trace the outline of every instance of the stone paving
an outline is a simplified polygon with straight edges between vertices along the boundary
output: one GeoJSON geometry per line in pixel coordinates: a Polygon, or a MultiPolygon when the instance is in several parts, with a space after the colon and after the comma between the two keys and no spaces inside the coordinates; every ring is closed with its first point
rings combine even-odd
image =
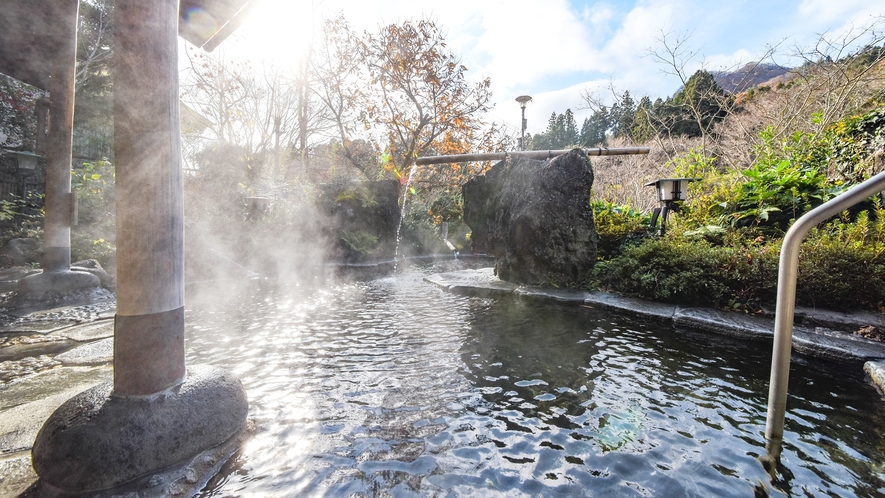
{"type": "MultiPolygon", "coordinates": [[[[100,384],[113,381],[112,368],[115,300],[109,299],[90,303],[46,309],[0,309],[0,498],[20,496],[44,496],[32,466],[30,452],[38,432],[56,409],[69,399],[100,384]]],[[[256,429],[251,421],[242,432],[223,444],[202,452],[186,462],[118,489],[91,495],[100,497],[121,496],[138,496],[144,498],[193,497],[256,429]]]]}
{"type": "Polygon", "coordinates": [[[113,322],[115,303],[112,299],[94,303],[43,310],[22,310],[0,309],[0,497],[16,496],[28,489],[36,480],[37,476],[31,467],[30,450],[38,431],[56,408],[69,398],[100,383],[112,380],[113,322]]]}

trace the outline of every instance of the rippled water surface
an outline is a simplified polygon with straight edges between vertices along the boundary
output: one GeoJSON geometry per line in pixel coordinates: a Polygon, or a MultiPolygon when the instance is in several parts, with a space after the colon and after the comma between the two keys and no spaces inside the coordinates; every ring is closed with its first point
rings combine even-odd
{"type": "Polygon", "coordinates": [[[885,413],[881,396],[865,382],[860,365],[829,364],[818,360],[793,360],[782,479],[772,485],[756,458],[762,454],[771,345],[677,330],[651,322],[613,315],[590,307],[526,300],[465,297],[448,294],[422,281],[423,275],[440,270],[424,266],[377,279],[304,288],[257,282],[241,290],[224,289],[223,299],[188,301],[188,362],[221,365],[240,377],[249,395],[250,413],[259,431],[208,486],[203,496],[700,496],[745,497],[760,493],[795,496],[882,496],[885,492],[885,413]]]}

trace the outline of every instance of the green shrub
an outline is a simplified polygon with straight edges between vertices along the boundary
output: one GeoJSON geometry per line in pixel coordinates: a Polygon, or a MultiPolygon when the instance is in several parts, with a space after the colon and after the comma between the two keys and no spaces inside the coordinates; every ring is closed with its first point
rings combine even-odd
{"type": "Polygon", "coordinates": [[[813,230],[800,251],[797,301],[803,305],[833,308],[848,308],[881,309],[885,303],[885,210],[877,206],[872,212],[862,211],[852,221],[846,212],[822,228],[813,230]]]}
{"type": "Polygon", "coordinates": [[[746,181],[739,185],[737,197],[728,205],[723,206],[724,217],[733,227],[754,226],[782,234],[795,219],[844,190],[844,186],[829,181],[826,174],[828,165],[828,150],[824,141],[805,133],[796,133],[779,143],[775,143],[773,130],[769,127],[760,133],[761,144],[756,149],[756,158],[752,166],[743,172],[746,181]]]}
{"type": "Polygon", "coordinates": [[[358,253],[363,254],[370,254],[379,246],[379,238],[371,233],[362,230],[350,231],[343,230],[340,234],[341,239],[349,248],[358,253]]]}
{"type": "MultiPolygon", "coordinates": [[[[754,310],[775,304],[779,253],[784,233],[795,219],[885,168],[881,152],[885,146],[885,103],[874,99],[867,102],[872,109],[846,117],[821,134],[798,132],[780,138],[770,126],[760,132],[752,163],[748,169],[723,169],[717,158],[701,148],[691,149],[668,163],[678,177],[701,178],[689,185],[689,197],[677,215],[669,220],[667,237],[649,238],[642,216],[601,200],[593,203],[599,237],[600,262],[596,266],[597,283],[610,290],[673,303],[754,310]]],[[[885,309],[885,210],[879,197],[873,197],[843,213],[840,217],[812,231],[801,247],[797,288],[797,304],[839,309],[885,309]]],[[[814,115],[815,129],[821,129],[823,113],[814,115]]]]}
{"type": "Polygon", "coordinates": [[[92,235],[72,231],[71,240],[71,261],[74,262],[89,259],[94,259],[99,261],[107,270],[112,271],[113,269],[111,265],[115,260],[116,252],[116,247],[113,242],[100,238],[96,238],[92,235]]]}
{"type": "Polygon", "coordinates": [[[839,121],[829,129],[827,138],[832,149],[832,157],[836,172],[841,179],[850,182],[860,182],[879,172],[881,168],[876,166],[877,152],[882,150],[885,145],[885,104],[880,103],[872,110],[864,114],[854,115],[839,121]]]}
{"type": "Polygon", "coordinates": [[[336,203],[351,201],[356,201],[364,209],[372,210],[378,207],[379,203],[375,194],[367,189],[363,184],[355,184],[346,189],[339,192],[334,201],[336,203]]]}
{"type": "Polygon", "coordinates": [[[0,222],[11,222],[16,220],[16,218],[22,218],[31,219],[35,217],[34,215],[28,215],[27,212],[28,204],[27,200],[16,196],[12,196],[11,200],[0,200],[0,222]]]}
{"type": "Polygon", "coordinates": [[[702,241],[702,240],[714,245],[723,245],[728,232],[725,228],[717,225],[706,225],[699,228],[683,232],[683,235],[687,240],[702,241]]]}
{"type": "Polygon", "coordinates": [[[702,148],[696,147],[670,161],[675,177],[698,179],[688,184],[687,201],[681,204],[680,215],[680,223],[684,223],[690,226],[702,226],[717,223],[723,212],[723,206],[732,205],[738,194],[738,186],[741,182],[739,173],[735,171],[722,172],[717,165],[718,158],[706,154],[702,148]]]}
{"type": "Polygon", "coordinates": [[[605,265],[600,281],[610,290],[662,301],[695,305],[709,305],[727,308],[757,308],[761,302],[770,301],[774,294],[776,285],[777,257],[767,246],[715,246],[704,240],[690,239],[678,236],[649,239],[640,245],[627,248],[622,254],[605,265]]]}
{"type": "Polygon", "coordinates": [[[885,257],[882,253],[863,246],[843,245],[831,239],[824,239],[813,243],[805,244],[800,253],[799,276],[797,286],[797,302],[802,305],[832,309],[859,309],[880,310],[885,304],[885,257]]]}
{"type": "Polygon", "coordinates": [[[94,162],[86,162],[79,168],[72,170],[72,187],[78,194],[78,223],[71,228],[71,260],[96,259],[109,271],[113,271],[113,263],[115,259],[115,170],[110,162],[102,160],[94,162]]]}
{"type": "Polygon", "coordinates": [[[609,259],[618,255],[626,246],[638,243],[650,236],[650,216],[628,206],[600,200],[593,200],[590,204],[594,214],[595,225],[599,238],[597,246],[597,251],[599,259],[609,259]]]}
{"type": "Polygon", "coordinates": [[[445,222],[449,222],[461,220],[463,216],[463,197],[460,191],[454,193],[447,190],[440,193],[431,201],[427,212],[430,218],[435,225],[445,222]]]}
{"type": "MultiPolygon", "coordinates": [[[[609,290],[656,300],[685,304],[735,309],[755,310],[763,306],[774,306],[776,298],[778,263],[782,239],[758,236],[759,232],[751,229],[722,231],[706,227],[648,240],[639,245],[626,248],[621,255],[598,266],[597,273],[600,283],[609,290]]],[[[852,220],[848,213],[822,227],[812,231],[801,248],[797,284],[797,304],[834,309],[858,309],[881,310],[885,304],[885,209],[877,208],[872,213],[862,212],[852,220]]]]}
{"type": "Polygon", "coordinates": [[[24,198],[13,195],[7,200],[0,200],[0,247],[5,246],[8,241],[15,238],[42,238],[42,228],[44,215],[42,206],[44,194],[27,193],[29,194],[24,198]]]}

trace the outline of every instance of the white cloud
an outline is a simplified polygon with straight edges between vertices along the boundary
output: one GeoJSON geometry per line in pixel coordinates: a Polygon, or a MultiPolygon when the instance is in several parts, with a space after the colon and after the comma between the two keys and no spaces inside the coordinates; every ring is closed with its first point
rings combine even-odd
{"type": "Polygon", "coordinates": [[[755,62],[758,58],[758,54],[754,54],[746,49],[742,48],[730,54],[717,54],[705,58],[704,63],[704,68],[711,71],[733,70],[742,66],[750,62],[755,62]]]}
{"type": "MultiPolygon", "coordinates": [[[[491,77],[500,108],[517,107],[511,102],[518,94],[529,93],[536,99],[526,111],[532,132],[543,131],[550,113],[572,108],[579,122],[590,113],[579,111],[581,90],[598,91],[608,97],[611,84],[618,93],[628,89],[636,95],[662,95],[663,78],[652,61],[645,57],[649,48],[655,45],[661,28],[671,22],[675,11],[672,1],[646,2],[624,14],[619,14],[607,4],[596,4],[577,10],[562,1],[545,4],[545,10],[532,16],[532,25],[538,28],[522,35],[524,50],[516,51],[505,42],[504,29],[512,30],[515,20],[508,15],[491,22],[486,17],[484,41],[480,46],[493,60],[485,67],[491,77]],[[570,82],[560,86],[555,81],[570,82]],[[582,82],[580,75],[586,75],[582,82]]],[[[514,10],[519,10],[537,2],[521,2],[514,10]]]]}
{"type": "Polygon", "coordinates": [[[755,60],[763,55],[766,44],[789,38],[785,46],[796,44],[806,46],[822,32],[841,33],[851,25],[867,24],[872,17],[885,11],[875,0],[802,0],[798,6],[752,0],[733,0],[721,4],[698,0],[450,0],[442,4],[425,0],[323,0],[316,9],[327,17],[340,12],[357,28],[373,31],[380,25],[407,19],[432,18],[443,28],[449,47],[469,69],[468,76],[475,80],[491,77],[496,107],[490,118],[519,129],[519,106],[513,101],[517,95],[530,94],[534,99],[527,109],[530,132],[543,131],[550,113],[572,108],[579,123],[588,113],[577,110],[582,89],[609,95],[609,84],[618,92],[629,90],[637,99],[641,96],[666,97],[677,90],[681,82],[661,71],[667,69],[648,56],[649,50],[658,47],[663,31],[670,38],[691,34],[687,45],[698,54],[685,68],[687,75],[702,67],[715,71],[755,60]]]}
{"type": "Polygon", "coordinates": [[[552,75],[572,72],[580,64],[581,56],[591,48],[586,39],[586,31],[576,14],[565,0],[557,0],[544,2],[537,0],[523,0],[515,2],[484,2],[482,21],[483,32],[475,47],[488,62],[482,66],[481,71],[491,77],[494,85],[507,91],[536,83],[552,75]],[[493,4],[493,8],[487,10],[486,3],[493,4]]]}
{"type": "Polygon", "coordinates": [[[879,2],[848,0],[837,2],[830,2],[823,0],[805,0],[799,7],[800,15],[808,16],[809,22],[801,30],[797,27],[797,42],[800,46],[809,47],[823,37],[842,49],[840,53],[831,53],[832,56],[840,56],[856,49],[871,40],[870,33],[863,33],[877,18],[881,26],[885,8],[879,2]]]}
{"type": "Polygon", "coordinates": [[[662,30],[666,32],[673,23],[674,11],[672,3],[668,2],[660,2],[646,6],[636,7],[628,13],[619,29],[605,46],[600,55],[604,57],[610,69],[629,67],[634,65],[648,62],[643,60],[651,47],[657,46],[662,30]]]}
{"type": "Polygon", "coordinates": [[[582,13],[583,20],[590,23],[595,29],[602,29],[606,28],[615,15],[615,10],[608,4],[600,2],[590,6],[584,6],[582,13]]]}
{"type": "Polygon", "coordinates": [[[833,28],[832,23],[843,19],[850,20],[857,20],[883,14],[883,6],[880,2],[872,0],[803,0],[797,10],[803,24],[808,27],[813,27],[833,28]]]}

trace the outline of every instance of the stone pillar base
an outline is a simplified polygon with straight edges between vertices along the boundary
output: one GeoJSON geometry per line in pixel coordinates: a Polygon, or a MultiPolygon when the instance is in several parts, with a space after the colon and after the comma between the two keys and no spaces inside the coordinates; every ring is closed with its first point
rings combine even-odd
{"type": "Polygon", "coordinates": [[[43,266],[45,273],[55,273],[69,271],[71,264],[71,249],[68,245],[67,247],[44,247],[43,266]]]}
{"type": "Polygon", "coordinates": [[[90,273],[83,271],[68,271],[58,272],[46,272],[30,275],[18,281],[18,291],[21,293],[46,293],[50,292],[59,293],[64,293],[75,292],[100,287],[101,283],[99,277],[90,273]]]}
{"type": "Polygon", "coordinates": [[[51,415],[38,434],[32,450],[33,467],[40,478],[38,486],[45,496],[76,496],[82,494],[93,496],[115,495],[117,489],[129,487],[135,482],[170,468],[185,465],[201,452],[228,443],[242,433],[246,420],[248,405],[244,389],[238,379],[218,368],[205,366],[188,367],[187,377],[182,384],[151,396],[131,397],[114,397],[112,383],[100,384],[70,399],[51,415]]]}

